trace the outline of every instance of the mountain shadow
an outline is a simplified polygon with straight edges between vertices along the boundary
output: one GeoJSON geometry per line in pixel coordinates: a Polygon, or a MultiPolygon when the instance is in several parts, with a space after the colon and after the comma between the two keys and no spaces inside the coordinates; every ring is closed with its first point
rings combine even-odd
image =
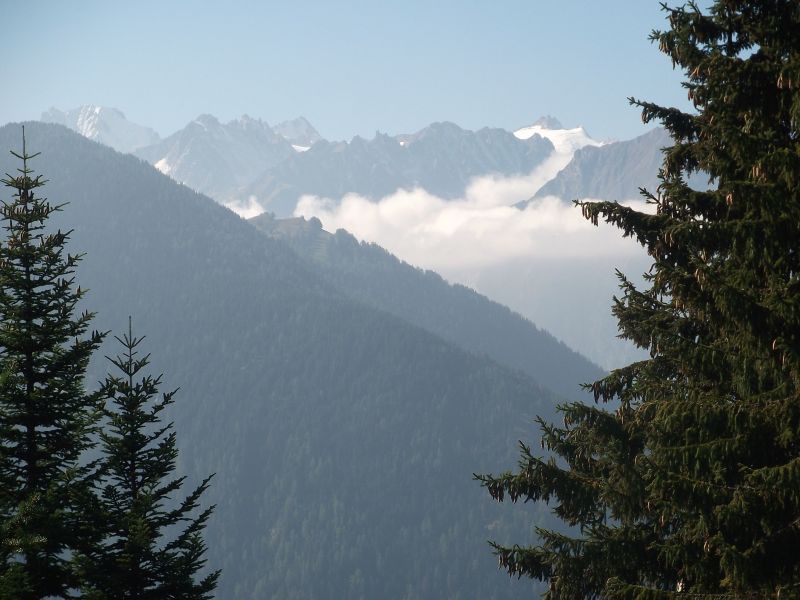
{"type": "MultiPolygon", "coordinates": [[[[169,417],[175,420],[180,446],[179,469],[193,485],[210,472],[218,473],[206,499],[218,505],[206,533],[211,567],[224,569],[218,592],[219,598],[522,598],[532,591],[499,573],[484,540],[521,541],[518,532],[550,518],[541,508],[496,506],[471,479],[473,472],[488,472],[515,460],[515,440],[529,437],[534,414],[552,415],[558,397],[523,374],[469,353],[420,328],[341,293],[280,240],[270,238],[213,201],[178,184],[135,157],[121,154],[55,124],[27,123],[28,148],[42,153],[32,166],[51,181],[43,191],[54,203],[69,202],[55,224],[73,230],[69,251],[87,253],[77,272],[80,285],[90,288],[85,307],[97,311],[95,327],[119,331],[133,314],[137,330],[147,335],[154,367],[166,374],[164,388],[182,387],[169,417]]],[[[20,125],[0,127],[0,148],[20,147],[20,125]]],[[[106,367],[100,352],[88,383],[100,379],[106,367]]],[[[13,173],[16,159],[4,153],[0,168],[13,173]]]]}
{"type": "Polygon", "coordinates": [[[349,233],[340,229],[334,235],[323,230],[317,218],[306,220],[302,218],[275,219],[268,212],[248,220],[264,233],[288,244],[326,280],[340,292],[358,301],[393,314],[467,350],[490,358],[501,365],[524,372],[546,387],[569,399],[588,399],[588,395],[580,389],[579,384],[599,379],[604,373],[602,369],[517,313],[462,285],[451,285],[435,272],[422,270],[403,262],[376,244],[359,242],[349,233]]]}

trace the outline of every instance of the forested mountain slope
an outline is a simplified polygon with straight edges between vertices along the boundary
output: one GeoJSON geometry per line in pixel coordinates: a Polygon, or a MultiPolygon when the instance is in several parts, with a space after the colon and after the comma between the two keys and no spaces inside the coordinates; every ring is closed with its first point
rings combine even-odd
{"type": "MultiPolygon", "coordinates": [[[[520,541],[518,531],[530,529],[530,511],[495,506],[471,480],[472,472],[489,471],[514,460],[516,439],[528,437],[533,414],[550,415],[557,398],[529,378],[472,355],[400,319],[349,299],[323,280],[284,243],[271,239],[211,200],[171,181],[141,160],[115,152],[57,125],[27,123],[28,150],[43,152],[32,166],[51,181],[43,191],[54,202],[69,202],[57,220],[63,228],[75,228],[69,250],[88,253],[78,271],[79,284],[90,288],[85,307],[97,311],[96,327],[120,331],[132,314],[136,331],[146,336],[154,370],[166,372],[164,388],[182,386],[173,412],[180,446],[180,469],[194,483],[210,471],[218,473],[206,501],[218,504],[206,536],[211,564],[223,569],[218,598],[526,598],[531,591],[498,572],[484,540],[520,541]]],[[[21,147],[19,124],[0,127],[0,149],[21,147]]],[[[13,173],[16,161],[4,151],[0,169],[13,173]]],[[[100,358],[91,370],[99,380],[106,367],[100,358]]]]}
{"type": "Polygon", "coordinates": [[[266,212],[248,221],[269,235],[284,241],[341,292],[357,300],[396,315],[470,351],[488,356],[499,364],[525,372],[546,387],[569,399],[586,398],[578,385],[602,377],[603,371],[591,362],[521,316],[464,286],[449,284],[434,272],[421,270],[401,261],[376,244],[360,243],[348,232],[340,230],[333,234],[324,231],[317,219],[306,220],[302,218],[277,219],[266,212]]]}

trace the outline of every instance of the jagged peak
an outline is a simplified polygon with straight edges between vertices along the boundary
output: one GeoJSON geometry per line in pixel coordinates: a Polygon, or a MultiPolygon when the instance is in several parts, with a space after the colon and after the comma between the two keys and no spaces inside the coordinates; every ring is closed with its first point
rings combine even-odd
{"type": "Polygon", "coordinates": [[[550,115],[544,115],[535,121],[531,126],[536,126],[540,127],[544,129],[555,130],[561,130],[565,128],[558,119],[550,115]]]}
{"type": "Polygon", "coordinates": [[[219,120],[213,115],[206,113],[204,113],[195,118],[193,122],[197,123],[205,127],[215,127],[220,125],[219,120]]]}

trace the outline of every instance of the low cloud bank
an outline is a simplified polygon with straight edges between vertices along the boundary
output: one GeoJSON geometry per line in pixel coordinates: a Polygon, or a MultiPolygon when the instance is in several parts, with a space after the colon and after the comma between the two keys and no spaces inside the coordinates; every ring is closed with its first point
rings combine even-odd
{"type": "MultiPolygon", "coordinates": [[[[376,202],[352,193],[337,201],[306,195],[297,204],[294,216],[318,217],[328,232],[343,228],[360,240],[377,243],[403,260],[420,267],[435,270],[451,282],[462,283],[514,309],[607,369],[622,366],[638,355],[631,345],[616,339],[616,322],[610,312],[611,296],[618,292],[614,269],[618,267],[636,280],[649,264],[649,258],[634,240],[623,238],[619,229],[602,223],[596,228],[583,218],[579,208],[557,197],[542,197],[520,208],[515,205],[531,197],[542,183],[532,175],[524,178],[483,177],[473,182],[460,200],[445,200],[420,189],[400,190],[376,202]]],[[[638,199],[625,204],[650,213],[653,207],[638,199]]]]}
{"type": "MultiPolygon", "coordinates": [[[[538,260],[590,257],[636,252],[637,244],[622,239],[617,228],[606,226],[594,227],[583,218],[579,209],[555,196],[536,199],[523,208],[513,206],[530,197],[541,184],[529,178],[484,177],[474,180],[461,200],[445,200],[420,189],[400,190],[375,202],[356,194],[348,194],[339,201],[313,196],[302,196],[294,212],[295,216],[318,217],[328,232],[343,228],[361,240],[377,243],[406,261],[421,267],[437,270],[446,276],[452,270],[486,268],[523,257],[538,260]]],[[[647,208],[643,201],[632,201],[631,205],[639,209],[647,208]]]]}
{"type": "Polygon", "coordinates": [[[232,200],[225,203],[223,205],[245,219],[249,219],[263,213],[265,209],[259,202],[255,196],[251,195],[245,200],[232,200]]]}

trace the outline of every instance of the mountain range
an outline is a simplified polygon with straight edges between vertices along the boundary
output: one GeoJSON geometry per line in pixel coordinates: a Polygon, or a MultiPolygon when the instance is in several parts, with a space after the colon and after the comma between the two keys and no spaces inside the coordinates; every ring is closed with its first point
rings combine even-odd
{"type": "Polygon", "coordinates": [[[378,132],[370,141],[357,136],[349,142],[318,142],[306,152],[292,156],[278,165],[267,169],[240,193],[243,198],[252,197],[268,211],[278,216],[291,216],[299,198],[307,194],[338,200],[348,193],[355,193],[375,200],[401,189],[420,188],[444,198],[460,197],[474,178],[487,174],[518,175],[528,173],[547,158],[553,150],[552,144],[538,135],[523,141],[506,130],[485,128],[477,131],[464,130],[451,122],[433,124],[413,134],[394,137],[378,132]]]}
{"type": "MultiPolygon", "coordinates": [[[[672,140],[664,128],[656,128],[633,139],[600,145],[588,144],[576,149],[569,163],[535,193],[534,198],[553,196],[568,200],[579,198],[589,198],[620,201],[641,198],[640,187],[654,193],[660,183],[658,176],[663,160],[662,149],[672,145],[672,140]]],[[[707,177],[702,174],[694,173],[688,179],[689,184],[698,189],[704,189],[708,184],[707,177]]],[[[522,202],[523,207],[528,203],[522,202]]]]}
{"type": "Polygon", "coordinates": [[[639,187],[656,188],[662,148],[669,143],[669,136],[660,128],[633,139],[605,144],[593,139],[581,128],[565,128],[551,115],[513,132],[489,128],[471,132],[449,122],[434,123],[413,134],[389,135],[378,133],[368,140],[357,136],[348,142],[327,142],[303,116],[274,126],[246,115],[224,124],[211,115],[202,115],[162,141],[153,130],[130,122],[116,109],[88,105],[64,112],[54,108],[42,115],[42,120],[66,125],[85,136],[125,152],[134,152],[177,181],[226,205],[241,206],[249,201],[279,217],[291,216],[299,197],[309,194],[337,201],[350,192],[375,200],[401,189],[421,188],[444,199],[460,197],[474,178],[486,175],[510,176],[527,174],[549,158],[553,176],[540,187],[534,197],[555,196],[565,199],[580,197],[621,200],[639,197],[639,187]]]}
{"type": "MultiPolygon", "coordinates": [[[[304,207],[301,214],[312,216],[325,207],[335,207],[350,193],[374,203],[390,197],[400,189],[429,194],[446,202],[463,200],[477,178],[523,182],[528,191],[512,198],[521,219],[525,208],[549,197],[558,197],[565,206],[574,198],[628,201],[639,198],[639,187],[656,190],[662,149],[670,140],[660,128],[633,139],[608,143],[595,140],[581,127],[567,128],[551,116],[511,132],[500,129],[465,130],[452,123],[434,123],[416,133],[391,136],[378,133],[371,140],[357,137],[348,142],[324,141],[309,122],[302,118],[271,127],[265,122],[245,116],[225,124],[206,114],[164,140],[134,150],[136,154],[192,189],[202,191],[247,218],[266,211],[280,218],[291,217],[304,194],[327,199],[304,207]]],[[[556,256],[546,264],[527,258],[482,269],[441,271],[450,281],[461,281],[515,310],[608,369],[637,358],[633,348],[616,340],[616,323],[609,310],[611,296],[617,291],[614,270],[621,267],[631,278],[648,269],[647,258],[609,255],[562,261],[556,256]],[[591,282],[592,294],[586,294],[580,281],[591,282]]],[[[701,190],[709,183],[696,173],[688,182],[701,190]]],[[[375,235],[373,228],[365,239],[387,244],[391,241],[375,235]]],[[[437,231],[439,221],[415,225],[437,231]]],[[[92,108],[78,113],[118,114],[92,108]]],[[[111,131],[119,119],[109,119],[104,129],[111,131]]],[[[348,216],[358,222],[363,211],[348,216]]],[[[336,226],[355,227],[357,223],[346,222],[336,226]]],[[[401,247],[393,249],[404,257],[401,247]]]]}
{"type": "Polygon", "coordinates": [[[327,142],[304,116],[274,125],[245,115],[224,124],[211,115],[202,115],[162,141],[154,130],[128,121],[122,112],[114,108],[86,105],[65,112],[54,107],[42,114],[42,121],[62,124],[94,140],[124,152],[133,152],[175,179],[223,203],[252,196],[278,216],[290,216],[293,202],[305,193],[336,199],[350,192],[377,199],[400,188],[419,187],[445,198],[460,195],[471,178],[489,174],[511,175],[527,173],[552,152],[566,159],[553,178],[541,187],[534,197],[553,195],[563,198],[629,199],[639,197],[639,187],[656,188],[662,149],[671,139],[660,127],[631,140],[608,143],[596,142],[581,128],[567,129],[554,117],[546,116],[512,133],[522,144],[514,144],[506,130],[486,128],[475,132],[463,129],[452,123],[434,123],[414,134],[389,135],[378,133],[370,141],[357,136],[349,142],[327,142]],[[324,142],[313,153],[304,153],[318,142],[324,142]]]}
{"type": "Polygon", "coordinates": [[[151,163],[161,172],[199,192],[212,196],[221,201],[229,201],[234,190],[250,182],[265,169],[278,164],[297,153],[291,142],[276,132],[266,122],[245,116],[223,124],[211,115],[201,115],[181,130],[154,144],[136,150],[135,154],[151,163]]]}
{"type": "Polygon", "coordinates": [[[297,118],[279,123],[273,127],[273,131],[290,142],[297,151],[304,151],[322,139],[319,133],[306,118],[301,116],[297,118]]]}
{"type": "Polygon", "coordinates": [[[657,176],[662,160],[661,148],[670,145],[670,138],[665,130],[658,128],[632,140],[616,142],[599,146],[590,145],[577,149],[568,165],[537,191],[535,197],[554,196],[567,200],[578,198],[592,198],[626,200],[640,197],[639,188],[644,187],[654,191],[658,184],[657,176]]]}
{"type": "MultiPolygon", "coordinates": [[[[132,314],[136,332],[146,335],[154,369],[165,372],[165,387],[182,387],[172,413],[180,441],[179,471],[195,483],[211,471],[217,473],[207,501],[218,506],[207,531],[210,565],[223,568],[219,598],[518,598],[531,593],[497,571],[485,539],[520,541],[519,532],[534,523],[550,523],[546,508],[497,506],[472,480],[472,473],[493,470],[514,460],[516,440],[530,436],[533,415],[551,416],[562,397],[533,376],[561,380],[565,396],[577,394],[577,385],[600,370],[523,319],[477,295],[396,261],[372,245],[359,244],[345,234],[323,234],[316,223],[287,222],[275,228],[245,220],[132,156],[120,154],[55,124],[27,123],[28,148],[43,154],[31,165],[48,179],[47,197],[67,204],[52,225],[73,230],[69,251],[87,253],[78,270],[78,283],[90,289],[84,307],[96,311],[95,327],[120,331],[132,314]]],[[[18,125],[0,127],[0,147],[19,149],[22,134],[18,125]]],[[[100,380],[105,369],[101,351],[92,365],[88,382],[100,380]]],[[[9,173],[18,165],[5,153],[0,167],[9,173]]]]}
{"type": "Polygon", "coordinates": [[[131,152],[139,148],[159,142],[159,136],[155,131],[147,127],[130,122],[121,111],[115,108],[104,107],[93,105],[84,105],[64,112],[56,108],[51,108],[42,114],[41,121],[60,124],[76,131],[85,137],[111,147],[121,152],[131,152]]]}

